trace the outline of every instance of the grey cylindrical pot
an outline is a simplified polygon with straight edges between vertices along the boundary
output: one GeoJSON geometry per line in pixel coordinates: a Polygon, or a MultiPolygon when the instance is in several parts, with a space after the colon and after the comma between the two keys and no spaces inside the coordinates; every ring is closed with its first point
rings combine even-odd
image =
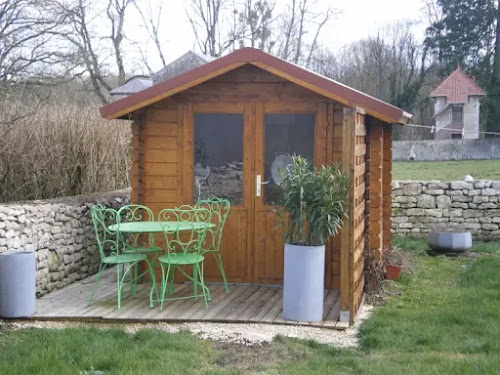
{"type": "Polygon", "coordinates": [[[285,244],[284,263],[283,307],[283,318],[287,320],[314,322],[322,321],[323,316],[324,286],[325,246],[301,246],[285,244]]]}
{"type": "Polygon", "coordinates": [[[435,231],[429,233],[427,242],[429,246],[432,250],[446,252],[463,252],[470,249],[472,246],[472,237],[471,232],[439,232],[435,231]]]}
{"type": "Polygon", "coordinates": [[[36,295],[36,258],[34,252],[23,252],[9,251],[0,254],[0,317],[9,318],[30,317],[35,313],[36,295]]]}

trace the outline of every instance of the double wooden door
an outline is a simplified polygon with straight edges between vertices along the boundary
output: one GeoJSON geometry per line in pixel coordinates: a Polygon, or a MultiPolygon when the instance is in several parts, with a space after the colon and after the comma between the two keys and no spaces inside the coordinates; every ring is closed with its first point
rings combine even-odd
{"type": "MultiPolygon", "coordinates": [[[[231,202],[231,211],[224,230],[221,252],[228,281],[242,283],[281,284],[283,276],[283,231],[279,224],[274,204],[277,200],[279,177],[277,169],[287,163],[287,155],[301,154],[318,166],[326,162],[326,104],[310,103],[224,103],[213,105],[192,105],[187,126],[192,126],[192,158],[193,166],[193,201],[213,196],[227,197],[231,202]]],[[[220,280],[220,275],[213,260],[208,257],[206,265],[206,279],[211,280],[220,280]]]]}

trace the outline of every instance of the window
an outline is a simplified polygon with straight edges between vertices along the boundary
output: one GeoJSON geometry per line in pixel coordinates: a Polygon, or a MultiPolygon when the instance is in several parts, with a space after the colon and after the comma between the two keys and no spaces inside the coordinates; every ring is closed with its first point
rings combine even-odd
{"type": "Polygon", "coordinates": [[[452,123],[455,124],[462,124],[463,122],[463,107],[461,106],[452,106],[452,123]]]}
{"type": "Polygon", "coordinates": [[[195,114],[194,129],[194,201],[215,197],[225,198],[235,205],[242,204],[243,188],[243,114],[207,113],[195,114]]]}
{"type": "Polygon", "coordinates": [[[285,157],[286,161],[286,155],[301,155],[314,164],[314,148],[315,118],[315,114],[265,114],[265,173],[264,177],[267,184],[264,187],[264,204],[271,205],[278,200],[278,191],[276,183],[272,176],[272,171],[275,160],[285,157]]]}
{"type": "Polygon", "coordinates": [[[454,133],[452,134],[451,135],[451,139],[455,140],[459,139],[460,141],[462,138],[462,134],[460,133],[454,133]]]}

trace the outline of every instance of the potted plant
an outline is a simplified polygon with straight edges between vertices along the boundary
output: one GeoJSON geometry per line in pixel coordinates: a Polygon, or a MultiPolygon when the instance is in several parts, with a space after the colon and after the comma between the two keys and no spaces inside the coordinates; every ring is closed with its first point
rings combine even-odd
{"type": "Polygon", "coordinates": [[[387,253],[385,257],[386,269],[386,279],[391,280],[398,280],[401,274],[404,269],[404,259],[403,255],[400,250],[395,248],[391,248],[387,253]]]}
{"type": "Polygon", "coordinates": [[[282,181],[279,187],[280,196],[276,210],[284,230],[285,245],[284,250],[283,318],[287,320],[304,321],[321,321],[323,317],[325,254],[325,244],[330,237],[337,234],[343,223],[348,187],[348,176],[341,172],[337,163],[316,170],[304,157],[294,155],[290,166],[281,171],[282,181]]]}

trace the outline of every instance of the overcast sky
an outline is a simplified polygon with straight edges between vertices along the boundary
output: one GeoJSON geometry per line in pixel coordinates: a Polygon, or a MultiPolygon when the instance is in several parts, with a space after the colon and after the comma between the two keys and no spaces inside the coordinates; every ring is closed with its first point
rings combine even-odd
{"type": "MultiPolygon", "coordinates": [[[[333,50],[337,50],[347,44],[375,34],[381,29],[395,22],[409,20],[418,21],[423,19],[422,9],[424,5],[424,0],[318,0],[317,11],[325,9],[330,5],[341,12],[331,20],[329,27],[325,29],[320,40],[321,44],[333,50]]],[[[186,9],[191,0],[163,0],[162,32],[165,37],[164,46],[168,60],[173,60],[188,50],[196,48],[193,32],[186,16],[186,9]]],[[[141,34],[140,17],[132,11],[129,21],[129,26],[134,30],[131,36],[134,37],[135,29],[141,34]]],[[[161,68],[151,45],[150,48],[149,60],[153,68],[161,68]]],[[[415,33],[419,38],[423,36],[425,25],[423,21],[419,26],[415,26],[415,33]]],[[[291,0],[277,0],[277,7],[284,7],[291,0]]],[[[162,0],[148,0],[153,2],[162,0]]]]}

